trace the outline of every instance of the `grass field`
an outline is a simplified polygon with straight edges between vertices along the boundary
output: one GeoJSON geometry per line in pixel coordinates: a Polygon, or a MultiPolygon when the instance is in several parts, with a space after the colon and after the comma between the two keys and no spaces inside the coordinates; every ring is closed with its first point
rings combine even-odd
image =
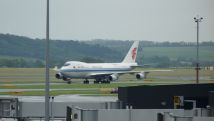
{"type": "MultiPolygon", "coordinates": [[[[61,80],[55,79],[55,72],[52,70],[50,70],[50,90],[51,88],[50,94],[53,95],[71,94],[90,95],[111,95],[116,96],[116,94],[111,94],[112,90],[118,87],[126,86],[147,85],[170,84],[178,84],[195,83],[194,79],[195,79],[195,69],[171,69],[170,68],[171,72],[153,72],[149,74],[147,79],[143,80],[139,80],[135,79],[135,75],[123,75],[119,78],[118,83],[104,84],[82,84],[82,80],[73,80],[73,84],[67,84],[61,80]]],[[[35,95],[44,95],[44,91],[45,85],[44,86],[45,74],[44,76],[45,69],[41,68],[0,68],[0,95],[30,95],[28,96],[35,95]]],[[[200,77],[204,77],[200,81],[200,83],[214,83],[214,71],[200,70],[200,77]]],[[[148,70],[155,70],[153,69],[145,69],[148,70]]],[[[140,70],[139,68],[135,70],[140,70]]]]}

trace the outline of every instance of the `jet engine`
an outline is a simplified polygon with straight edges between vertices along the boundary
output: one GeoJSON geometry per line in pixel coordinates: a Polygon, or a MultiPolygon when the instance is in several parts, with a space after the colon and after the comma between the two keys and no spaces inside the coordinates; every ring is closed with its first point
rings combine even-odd
{"type": "Polygon", "coordinates": [[[118,80],[118,75],[117,74],[113,74],[109,76],[109,79],[110,81],[114,81],[118,80]]]}
{"type": "Polygon", "coordinates": [[[64,76],[60,73],[58,73],[54,76],[58,79],[62,79],[63,77],[64,76]]]}
{"type": "Polygon", "coordinates": [[[137,79],[144,79],[146,76],[144,72],[140,72],[142,73],[137,73],[136,76],[137,79]]]}

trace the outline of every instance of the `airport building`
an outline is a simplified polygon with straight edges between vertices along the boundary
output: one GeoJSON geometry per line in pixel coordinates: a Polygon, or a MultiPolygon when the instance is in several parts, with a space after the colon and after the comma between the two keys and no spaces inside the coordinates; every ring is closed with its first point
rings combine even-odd
{"type": "MultiPolygon", "coordinates": [[[[184,85],[170,85],[148,86],[143,86],[121,87],[118,90],[118,97],[84,97],[72,95],[70,99],[69,96],[64,95],[63,100],[58,96],[51,100],[50,105],[50,116],[51,120],[64,121],[131,121],[203,121],[214,121],[214,84],[186,84],[184,85]]],[[[40,101],[37,97],[33,98],[36,100],[25,99],[18,97],[0,97],[0,121],[5,121],[5,118],[10,119],[16,121],[25,121],[44,120],[44,106],[45,108],[44,97],[40,101]]]]}
{"type": "Polygon", "coordinates": [[[68,121],[203,121],[214,121],[214,84],[197,84],[199,85],[191,84],[186,84],[184,85],[170,85],[148,86],[119,87],[118,98],[122,105],[122,109],[96,109],[92,110],[75,107],[68,107],[68,112],[67,117],[68,121]]]}
{"type": "MultiPolygon", "coordinates": [[[[25,121],[44,120],[45,114],[45,106],[44,97],[37,96],[33,97],[28,97],[26,96],[22,97],[16,96],[18,97],[6,96],[4,97],[0,97],[0,121],[7,121],[6,119],[14,119],[9,121],[25,121]]],[[[51,96],[50,103],[50,116],[51,120],[64,121],[66,120],[66,112],[67,107],[80,107],[86,109],[119,109],[123,106],[122,105],[119,101],[118,103],[116,96],[115,98],[103,97],[84,97],[76,95],[74,95],[68,96],[65,95],[61,96],[57,96],[53,98],[51,96]]]]}
{"type": "Polygon", "coordinates": [[[126,87],[122,87],[118,89],[118,96],[119,100],[123,102],[123,107],[128,106],[126,105],[131,106],[135,109],[165,109],[182,108],[186,109],[199,108],[205,108],[213,103],[208,100],[212,99],[212,95],[208,96],[213,93],[214,88],[214,84],[183,84],[181,85],[160,85],[152,86],[146,85],[140,86],[126,87]]]}

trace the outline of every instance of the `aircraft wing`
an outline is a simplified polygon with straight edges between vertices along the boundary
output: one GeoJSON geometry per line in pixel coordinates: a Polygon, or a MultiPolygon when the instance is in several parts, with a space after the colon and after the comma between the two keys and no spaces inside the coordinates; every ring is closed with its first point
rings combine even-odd
{"type": "Polygon", "coordinates": [[[117,72],[103,73],[92,73],[87,75],[90,77],[99,77],[100,75],[100,77],[104,76],[108,76],[114,74],[122,75],[125,74],[132,74],[144,72],[144,73],[148,73],[149,72],[139,71],[128,71],[124,72],[117,72]]]}
{"type": "Polygon", "coordinates": [[[143,71],[146,72],[169,72],[173,70],[146,70],[148,71],[143,71]]]}
{"type": "Polygon", "coordinates": [[[88,74],[88,76],[107,76],[112,74],[114,73],[92,73],[88,74]]]}
{"type": "Polygon", "coordinates": [[[102,77],[100,78],[104,77],[109,76],[115,73],[91,73],[86,76],[96,78],[102,77]]]}
{"type": "Polygon", "coordinates": [[[121,75],[126,74],[130,74],[143,73],[148,73],[150,72],[138,71],[129,71],[125,72],[117,72],[103,73],[94,73],[88,74],[88,77],[100,77],[109,76],[113,74],[121,75]]]}
{"type": "Polygon", "coordinates": [[[121,72],[117,72],[103,73],[92,73],[87,76],[92,77],[99,77],[108,76],[114,74],[122,75],[125,74],[131,74],[142,73],[147,74],[151,72],[169,72],[173,70],[144,70],[146,71],[143,70],[141,71],[131,71],[121,72]]]}

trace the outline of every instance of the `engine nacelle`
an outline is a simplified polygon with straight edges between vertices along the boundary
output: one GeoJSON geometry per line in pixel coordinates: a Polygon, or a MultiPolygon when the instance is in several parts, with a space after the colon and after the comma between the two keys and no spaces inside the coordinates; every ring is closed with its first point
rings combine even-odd
{"type": "Polygon", "coordinates": [[[145,77],[145,73],[143,72],[141,73],[137,73],[136,76],[137,79],[144,79],[145,77]]]}
{"type": "Polygon", "coordinates": [[[63,77],[64,76],[60,73],[58,73],[54,76],[58,79],[62,79],[63,77]]]}
{"type": "Polygon", "coordinates": [[[110,81],[114,81],[118,80],[118,75],[117,74],[113,74],[109,76],[109,79],[110,81]]]}

